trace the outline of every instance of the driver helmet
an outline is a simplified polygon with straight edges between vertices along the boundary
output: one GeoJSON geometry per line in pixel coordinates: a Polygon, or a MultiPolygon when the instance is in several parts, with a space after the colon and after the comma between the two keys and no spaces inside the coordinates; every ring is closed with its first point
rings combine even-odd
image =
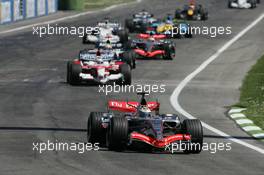
{"type": "Polygon", "coordinates": [[[152,116],[151,115],[151,111],[148,107],[147,105],[141,105],[139,109],[139,117],[144,118],[152,116]]]}
{"type": "Polygon", "coordinates": [[[151,34],[153,33],[150,33],[150,37],[148,39],[149,41],[154,42],[155,40],[155,39],[151,34]]]}
{"type": "Polygon", "coordinates": [[[191,0],[189,6],[190,8],[194,10],[195,8],[195,0],[191,0]]]}
{"type": "Polygon", "coordinates": [[[107,40],[106,43],[105,48],[108,49],[112,49],[112,46],[110,40],[107,40]]]}

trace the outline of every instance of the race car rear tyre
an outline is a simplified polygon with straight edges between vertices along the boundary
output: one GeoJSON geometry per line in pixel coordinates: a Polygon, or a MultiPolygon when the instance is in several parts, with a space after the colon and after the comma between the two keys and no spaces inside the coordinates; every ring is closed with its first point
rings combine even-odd
{"type": "Polygon", "coordinates": [[[66,82],[68,83],[71,81],[69,80],[71,69],[72,63],[73,62],[69,61],[67,63],[67,73],[66,82]]]}
{"type": "Polygon", "coordinates": [[[203,144],[203,130],[202,125],[200,121],[201,120],[195,119],[187,119],[183,121],[183,127],[184,133],[192,135],[191,136],[191,142],[188,144],[186,144],[186,148],[184,152],[187,153],[197,154],[201,152],[203,144]]]}
{"type": "Polygon", "coordinates": [[[82,70],[80,65],[78,64],[71,63],[69,74],[68,80],[69,82],[69,84],[74,85],[79,85],[81,82],[80,74],[82,70]]]}
{"type": "Polygon", "coordinates": [[[124,61],[132,68],[130,69],[135,69],[136,68],[135,53],[135,52],[131,50],[123,53],[125,54],[123,55],[124,57],[124,61]]]}
{"type": "Polygon", "coordinates": [[[127,42],[128,42],[128,32],[127,34],[126,30],[119,30],[117,33],[118,37],[119,35],[120,41],[123,45],[124,44],[127,42]]]}
{"type": "Polygon", "coordinates": [[[208,20],[208,13],[206,9],[202,9],[204,10],[200,10],[202,11],[201,16],[201,20],[206,21],[204,20],[208,20]]]}
{"type": "Polygon", "coordinates": [[[257,4],[257,1],[255,0],[249,0],[249,2],[251,5],[250,9],[251,8],[252,9],[256,8],[257,4]]]}
{"type": "Polygon", "coordinates": [[[124,149],[126,145],[128,137],[128,122],[126,118],[122,117],[113,117],[110,119],[110,123],[108,128],[107,135],[106,143],[109,149],[109,150],[113,150],[120,151],[124,149]]]}
{"type": "Polygon", "coordinates": [[[228,3],[228,8],[233,8],[231,4],[232,4],[233,0],[229,0],[228,3]]]}
{"type": "Polygon", "coordinates": [[[106,137],[106,128],[105,130],[102,126],[101,118],[103,117],[103,113],[101,112],[91,112],[88,119],[87,124],[87,139],[89,143],[99,143],[101,145],[105,145],[106,137]]]}
{"type": "Polygon", "coordinates": [[[134,23],[132,19],[126,19],[125,22],[125,28],[127,28],[128,29],[130,33],[133,33],[135,29],[134,27],[134,23]]]}
{"type": "Polygon", "coordinates": [[[177,19],[181,19],[181,10],[179,9],[178,8],[175,12],[175,18],[177,19]]]}
{"type": "Polygon", "coordinates": [[[120,72],[123,76],[123,80],[121,80],[117,83],[120,85],[131,85],[132,80],[131,73],[131,69],[129,65],[127,64],[122,64],[120,67],[120,72]]]}
{"type": "Polygon", "coordinates": [[[87,38],[87,34],[84,34],[83,38],[82,39],[82,43],[84,44],[88,44],[87,38]]]}

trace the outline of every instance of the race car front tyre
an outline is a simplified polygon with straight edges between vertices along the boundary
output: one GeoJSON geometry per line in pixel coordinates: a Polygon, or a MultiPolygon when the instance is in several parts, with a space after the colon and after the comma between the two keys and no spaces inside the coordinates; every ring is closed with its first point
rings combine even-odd
{"type": "Polygon", "coordinates": [[[168,44],[165,44],[164,46],[165,56],[164,54],[164,59],[171,60],[173,60],[173,56],[172,53],[174,50],[174,48],[168,44]]]}
{"type": "Polygon", "coordinates": [[[120,67],[120,72],[123,76],[123,80],[122,78],[118,83],[120,85],[131,85],[132,80],[131,73],[131,69],[129,65],[127,64],[122,64],[120,67]]]}
{"type": "Polygon", "coordinates": [[[183,152],[188,153],[197,154],[201,152],[203,144],[203,130],[202,125],[200,121],[201,120],[195,119],[187,119],[183,121],[183,133],[190,134],[191,136],[191,142],[186,144],[185,151],[183,152]]]}
{"type": "Polygon", "coordinates": [[[106,129],[103,128],[101,120],[103,116],[103,113],[101,112],[91,112],[88,118],[87,125],[87,139],[89,143],[99,143],[101,145],[105,145],[106,137],[106,129]]]}
{"type": "Polygon", "coordinates": [[[181,19],[181,10],[179,9],[178,8],[175,12],[175,18],[177,19],[181,19]]]}
{"type": "Polygon", "coordinates": [[[69,84],[74,85],[79,85],[81,82],[80,74],[82,70],[80,65],[78,64],[71,63],[70,65],[70,69],[68,71],[69,76],[68,78],[69,84]]]}
{"type": "Polygon", "coordinates": [[[111,150],[120,151],[124,149],[126,145],[128,137],[128,122],[126,118],[122,117],[113,117],[110,119],[110,123],[108,128],[107,135],[106,143],[110,151],[111,150]]]}
{"type": "Polygon", "coordinates": [[[201,20],[206,21],[204,20],[208,20],[208,11],[206,9],[202,9],[204,10],[201,10],[201,20]]]}

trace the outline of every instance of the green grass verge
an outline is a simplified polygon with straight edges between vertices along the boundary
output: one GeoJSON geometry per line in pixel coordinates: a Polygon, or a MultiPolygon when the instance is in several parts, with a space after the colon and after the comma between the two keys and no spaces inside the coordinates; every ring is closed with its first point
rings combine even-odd
{"type": "Polygon", "coordinates": [[[84,9],[97,9],[107,7],[112,5],[124,3],[129,2],[136,1],[134,0],[85,0],[84,3],[84,9]]]}
{"type": "Polygon", "coordinates": [[[240,101],[239,103],[234,106],[244,107],[248,109],[242,112],[258,126],[264,129],[264,57],[263,55],[251,69],[248,73],[243,82],[243,84],[241,88],[240,101]]]}

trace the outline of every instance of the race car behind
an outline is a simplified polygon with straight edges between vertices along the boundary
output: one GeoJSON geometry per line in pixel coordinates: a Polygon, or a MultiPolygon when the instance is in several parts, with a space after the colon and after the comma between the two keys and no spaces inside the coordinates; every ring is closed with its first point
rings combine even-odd
{"type": "Polygon", "coordinates": [[[158,34],[159,35],[145,34],[138,34],[138,39],[136,39],[132,40],[130,47],[132,49],[131,52],[133,53],[133,57],[136,57],[136,59],[159,59],[172,60],[175,56],[175,45],[172,41],[166,40],[165,41],[166,35],[162,35],[158,34]]]}
{"type": "Polygon", "coordinates": [[[79,85],[84,82],[94,83],[107,84],[105,83],[115,82],[120,85],[131,85],[131,67],[122,60],[119,59],[117,55],[113,52],[106,51],[98,49],[92,50],[84,50],[80,51],[79,58],[74,60],[67,63],[67,82],[72,85],[79,85]]]}
{"type": "Polygon", "coordinates": [[[149,26],[154,23],[158,21],[158,20],[154,18],[152,14],[149,13],[144,10],[136,14],[134,14],[132,19],[126,19],[125,22],[125,26],[129,31],[131,33],[135,32],[139,32],[144,33],[149,26]]]}

